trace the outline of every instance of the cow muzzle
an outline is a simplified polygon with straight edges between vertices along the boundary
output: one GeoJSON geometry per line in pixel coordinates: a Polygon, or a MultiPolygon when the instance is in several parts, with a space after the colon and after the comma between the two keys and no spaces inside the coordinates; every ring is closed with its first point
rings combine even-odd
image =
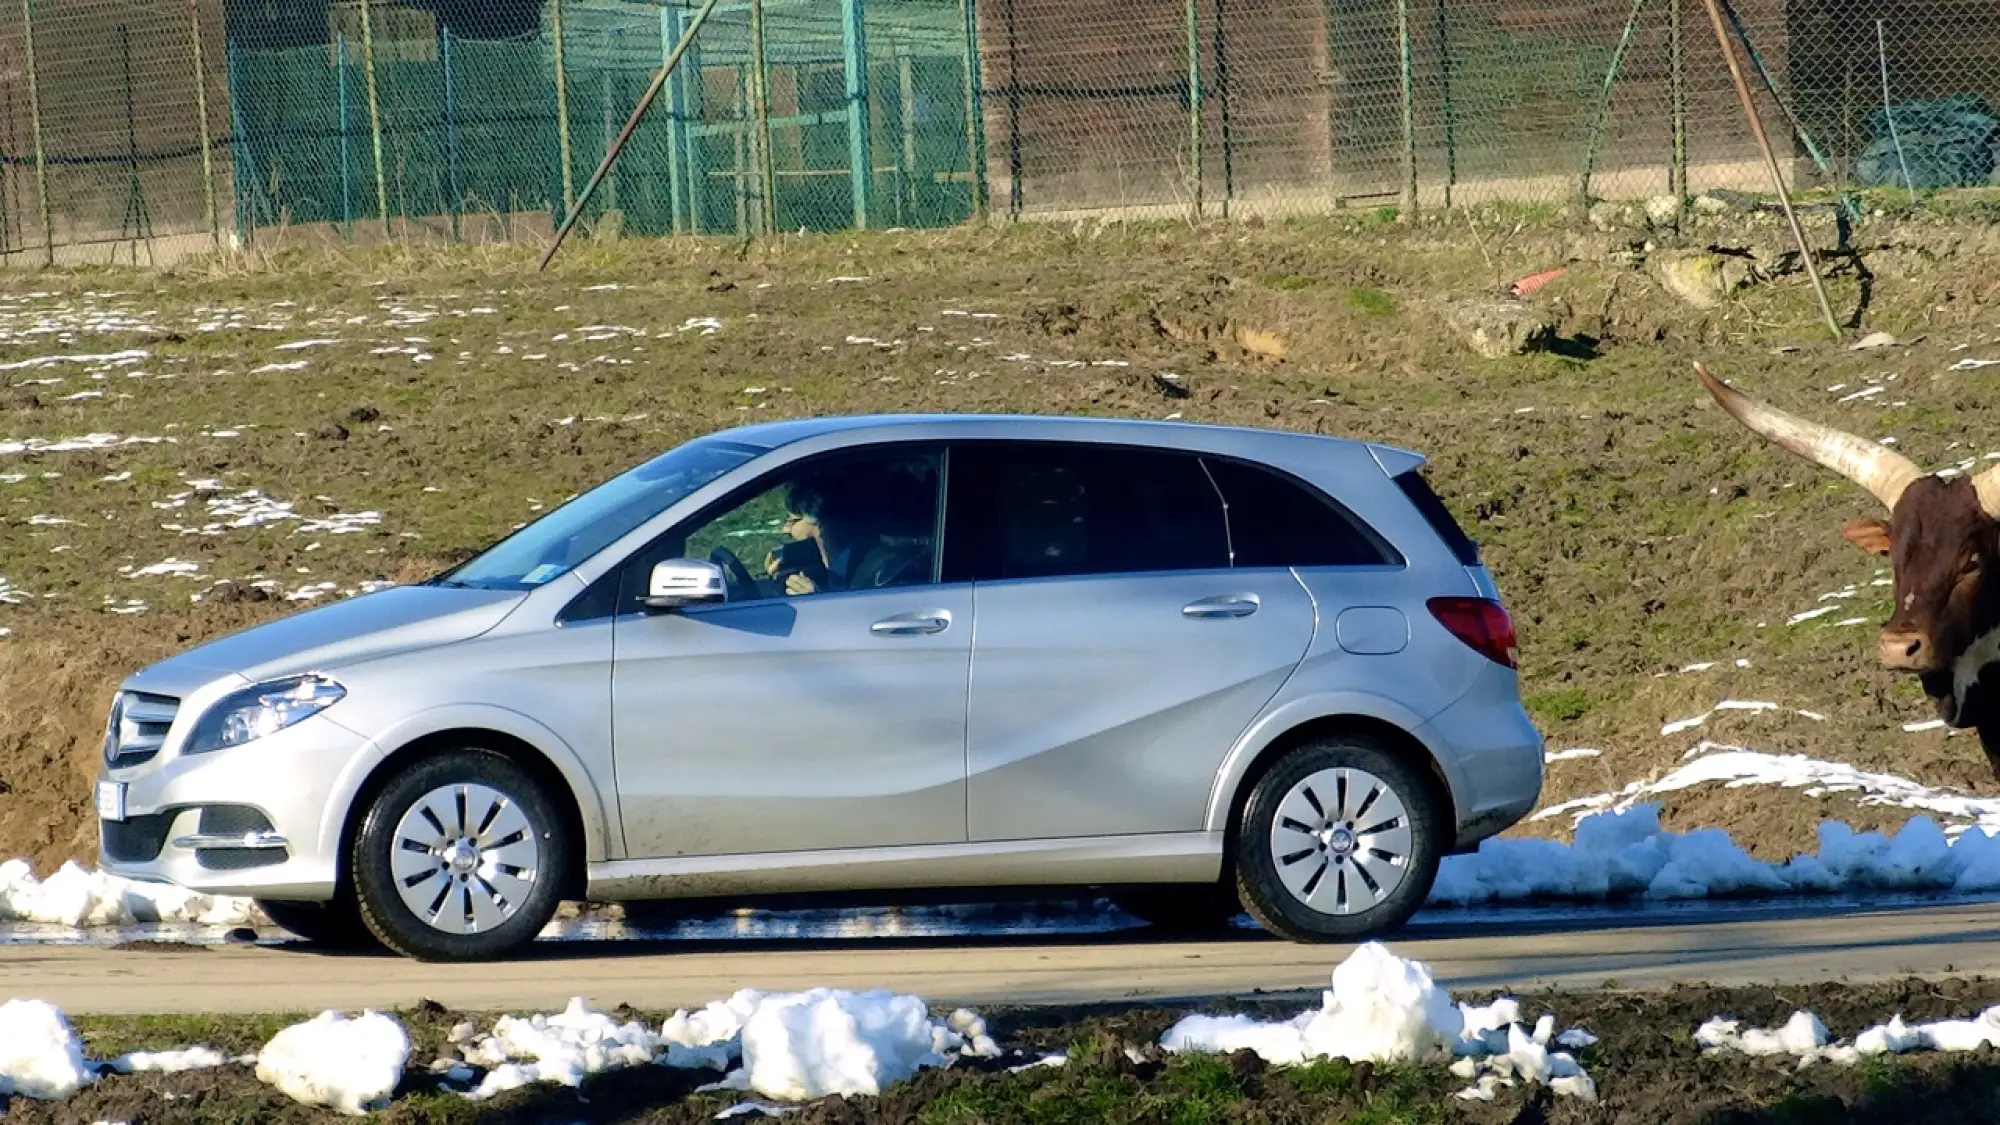
{"type": "Polygon", "coordinates": [[[1884,667],[1893,671],[1925,673],[1937,670],[1940,666],[1936,648],[1927,634],[1919,631],[1891,631],[1885,630],[1879,638],[1879,656],[1884,667]]]}

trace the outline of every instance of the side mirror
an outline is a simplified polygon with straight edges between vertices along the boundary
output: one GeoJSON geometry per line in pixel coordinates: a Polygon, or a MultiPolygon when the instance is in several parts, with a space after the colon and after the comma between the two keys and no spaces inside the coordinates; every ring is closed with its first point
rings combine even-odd
{"type": "Polygon", "coordinates": [[[689,606],[722,603],[728,599],[724,573],[721,568],[709,562],[687,559],[671,559],[657,563],[651,571],[648,594],[639,600],[649,611],[672,612],[689,606]]]}

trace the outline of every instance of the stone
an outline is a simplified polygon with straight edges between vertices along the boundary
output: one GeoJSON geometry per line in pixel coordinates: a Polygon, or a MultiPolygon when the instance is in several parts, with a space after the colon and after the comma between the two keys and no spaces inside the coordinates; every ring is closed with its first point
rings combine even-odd
{"type": "Polygon", "coordinates": [[[1441,311],[1446,322],[1481,358],[1494,359],[1545,349],[1555,338],[1558,327],[1549,315],[1529,303],[1501,296],[1464,298],[1445,303],[1441,311]]]}
{"type": "Polygon", "coordinates": [[[1723,254],[1710,251],[1685,251],[1656,258],[1656,278],[1668,291],[1697,308],[1715,308],[1733,293],[1757,279],[1755,260],[1743,255],[1723,254]]]}

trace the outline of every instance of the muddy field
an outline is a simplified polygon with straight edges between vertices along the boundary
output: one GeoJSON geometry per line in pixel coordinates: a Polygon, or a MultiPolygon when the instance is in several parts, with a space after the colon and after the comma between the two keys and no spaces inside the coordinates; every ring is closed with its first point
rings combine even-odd
{"type": "MultiPolygon", "coordinates": [[[[526,249],[296,257],[156,274],[116,269],[5,278],[0,307],[0,855],[31,856],[39,870],[96,853],[88,789],[111,687],[132,669],[203,639],[375,584],[424,577],[607,476],[694,434],[748,420],[862,410],[1049,411],[1255,424],[1371,438],[1430,454],[1434,483],[1482,546],[1520,626],[1524,690],[1553,750],[1598,750],[1550,764],[1549,805],[1659,777],[1704,739],[1889,771],[1934,789],[2000,794],[1971,736],[1904,728],[1931,718],[1913,686],[1874,667],[1872,634],[1888,608],[1876,563],[1839,539],[1840,523],[1872,511],[1866,494],[1751,438],[1710,404],[1689,371],[1693,359],[1779,404],[1881,439],[1934,467],[2000,451],[2000,368],[1964,365],[2000,356],[2000,230],[1981,217],[1875,216],[1854,231],[1853,254],[1826,261],[1833,304],[1855,326],[1831,342],[1801,274],[1784,266],[1781,221],[1766,213],[1706,215],[1682,233],[1484,213],[1402,227],[1365,218],[1215,228],[1087,226],[787,239],[749,248],[715,242],[576,245],[544,276],[526,249]],[[1457,304],[1560,267],[1529,301],[1555,332],[1535,354],[1478,359],[1449,315],[1457,304]],[[1741,247],[1774,273],[1702,309],[1662,285],[1669,249],[1741,247]],[[1846,345],[1879,329],[1900,342],[1862,352],[1846,345]],[[1726,699],[1769,707],[1711,710],[1726,699]]],[[[1833,814],[1862,827],[1900,825],[1910,809],[1791,788],[1702,786],[1661,794],[1668,826],[1718,825],[1767,859],[1811,848],[1814,821],[1833,814]]],[[[1565,835],[1571,819],[1554,815],[1519,831],[1565,835]]]]}
{"type": "MultiPolygon", "coordinates": [[[[1838,1041],[1901,1012],[1906,1021],[1971,1017],[2000,999],[2000,982],[1953,980],[1747,989],[1682,988],[1671,991],[1519,995],[1524,1021],[1552,1012],[1561,1027],[1584,1027],[1600,1039],[1577,1056],[1594,1080],[1599,1101],[1586,1102],[1526,1086],[1499,1090],[1491,1104],[1454,1097],[1467,1084],[1441,1067],[1322,1063],[1293,1068],[1267,1066],[1254,1055],[1167,1055],[1157,1047],[1162,1033],[1191,1010],[1289,1019],[1305,1005],[1297,999],[1225,1000],[1201,1007],[990,1010],[982,1013],[1006,1057],[925,1071],[875,1097],[831,1098],[797,1108],[782,1119],[807,1125],[846,1123],[1153,1122],[1271,1122],[1668,1123],[1684,1125],[1760,1122],[1984,1122],[2000,1093],[2000,1058],[1990,1049],[1956,1054],[1920,1051],[1848,1065],[1701,1053],[1693,1032],[1709,1018],[1723,1014],[1757,1027],[1777,1027],[1801,1007],[1815,1012],[1838,1041]],[[1049,1053],[1067,1053],[1067,1066],[1009,1071],[1049,1053]]],[[[403,1084],[389,1108],[373,1115],[384,1122],[703,1122],[747,1097],[727,1092],[695,1092],[717,1074],[649,1066],[607,1072],[576,1089],[547,1085],[513,1091],[479,1103],[442,1091],[424,1069],[433,1057],[449,1056],[448,1029],[465,1017],[490,1027],[492,1018],[431,1008],[397,1013],[415,1042],[403,1084]]],[[[63,1102],[13,1099],[4,1112],[11,1121],[84,1125],[104,1120],[149,1125],[352,1120],[333,1111],[301,1105],[256,1079],[247,1065],[173,1075],[108,1076],[63,1102]]],[[[290,1019],[271,1015],[249,1019],[85,1019],[77,1022],[89,1058],[167,1042],[204,1043],[230,1054],[253,1052],[290,1019]]],[[[657,1024],[666,1014],[620,1009],[611,1015],[657,1024]]],[[[1457,1000],[1479,1003],[1492,997],[1457,994],[1457,1000]]]]}

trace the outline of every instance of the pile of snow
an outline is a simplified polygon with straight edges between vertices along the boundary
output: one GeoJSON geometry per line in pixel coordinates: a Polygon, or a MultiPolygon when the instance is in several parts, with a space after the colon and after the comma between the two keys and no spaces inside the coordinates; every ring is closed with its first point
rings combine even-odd
{"type": "MultiPolygon", "coordinates": [[[[1513,1085],[1516,1079],[1546,1084],[1560,1093],[1594,1101],[1595,1085],[1569,1052],[1548,1049],[1555,1019],[1545,1015],[1530,1032],[1521,1027],[1518,1001],[1505,997],[1481,1008],[1455,1003],[1447,991],[1437,987],[1427,964],[1397,957],[1378,941],[1363,944],[1335,969],[1320,1008],[1306,1010],[1290,1021],[1261,1021],[1244,1015],[1184,1017],[1164,1034],[1160,1044],[1170,1052],[1251,1050],[1273,1065],[1292,1066],[1319,1059],[1384,1062],[1440,1062],[1457,1056],[1453,1074],[1477,1082],[1458,1096],[1490,1100],[1498,1086],[1513,1085]]],[[[1596,1041],[1587,1032],[1569,1031],[1556,1044],[1576,1050],[1596,1041]]]]}
{"type": "Polygon", "coordinates": [[[575,1087],[591,1074],[645,1063],[728,1073],[709,1088],[751,1091],[779,1101],[800,1102],[838,1094],[876,1093],[925,1067],[945,1065],[956,1056],[996,1057],[1001,1053],[979,1016],[962,1008],[943,1021],[932,1020],[922,999],[880,990],[860,993],[820,988],[803,993],[768,994],[747,988],[696,1011],[678,1010],[655,1031],[636,1021],[619,1023],[574,998],[560,1015],[501,1016],[492,1033],[481,1037],[469,1023],[455,1028],[451,1037],[465,1064],[487,1070],[481,1081],[465,1095],[479,1100],[530,1083],[555,1082],[575,1087]]]}
{"type": "Polygon", "coordinates": [[[1827,1029],[1814,1013],[1800,1009],[1780,1029],[1743,1029],[1739,1020],[1718,1016],[1698,1027],[1695,1038],[1705,1054],[1734,1052],[1755,1056],[1788,1055],[1798,1058],[1800,1067],[1821,1061],[1850,1066],[1863,1057],[1925,1049],[1947,1052],[1970,1052],[1989,1045],[2000,1046],[2000,1004],[1970,1019],[1942,1020],[1914,1025],[1905,1024],[1900,1014],[1862,1031],[1851,1044],[1833,1043],[1827,1029]]]}
{"type": "Polygon", "coordinates": [[[957,1055],[997,1056],[1000,1052],[986,1032],[984,1021],[961,1008],[942,1024],[932,1020],[922,999],[878,989],[860,993],[817,987],[809,991],[762,997],[749,1014],[739,1034],[743,1065],[717,1084],[723,1088],[748,1090],[784,1102],[800,1102],[836,1095],[879,1094],[885,1087],[912,1077],[920,1068],[944,1065],[957,1055]]]}
{"type": "Polygon", "coordinates": [[[586,1077],[612,1069],[653,1063],[660,1050],[662,1038],[637,1021],[618,1023],[602,1013],[589,1010],[581,997],[575,997],[564,1011],[553,1016],[537,1014],[525,1019],[509,1015],[499,1017],[493,1033],[471,1044],[461,1040],[461,1053],[468,1064],[490,1068],[478,1087],[466,1096],[482,1100],[502,1091],[537,1082],[554,1082],[577,1088],[586,1077]]]}
{"type": "Polygon", "coordinates": [[[0,864],[0,922],[24,922],[84,927],[160,922],[224,926],[249,924],[256,908],[250,899],[206,895],[167,885],[137,883],[98,871],[87,871],[72,861],[66,862],[46,881],[38,880],[27,860],[13,859],[0,864]]]}
{"type": "Polygon", "coordinates": [[[1892,837],[1825,820],[1817,828],[1819,850],[1776,865],[1750,857],[1723,829],[1699,829],[1683,834],[1661,829],[1658,805],[1648,803],[1620,812],[1589,816],[1578,822],[1574,844],[1535,839],[1488,839],[1472,854],[1444,858],[1428,901],[1439,906],[1548,899],[1590,901],[1639,897],[1664,900],[1735,896],[1775,896],[1872,890],[1944,890],[1970,892],[2000,889],[2000,836],[1970,829],[1952,839],[1928,816],[1913,817],[1892,837]]]}
{"type": "Polygon", "coordinates": [[[48,1100],[67,1098],[94,1078],[84,1061],[81,1043],[61,1011],[42,1000],[13,999],[0,1006],[0,1095],[16,1095],[48,1100]]]}
{"type": "Polygon", "coordinates": [[[329,1106],[355,1116],[385,1106],[401,1079],[411,1044],[403,1025],[391,1017],[371,1010],[356,1019],[328,1010],[312,1020],[282,1029],[265,1045],[256,1058],[256,1077],[303,1103],[329,1106]]]}

